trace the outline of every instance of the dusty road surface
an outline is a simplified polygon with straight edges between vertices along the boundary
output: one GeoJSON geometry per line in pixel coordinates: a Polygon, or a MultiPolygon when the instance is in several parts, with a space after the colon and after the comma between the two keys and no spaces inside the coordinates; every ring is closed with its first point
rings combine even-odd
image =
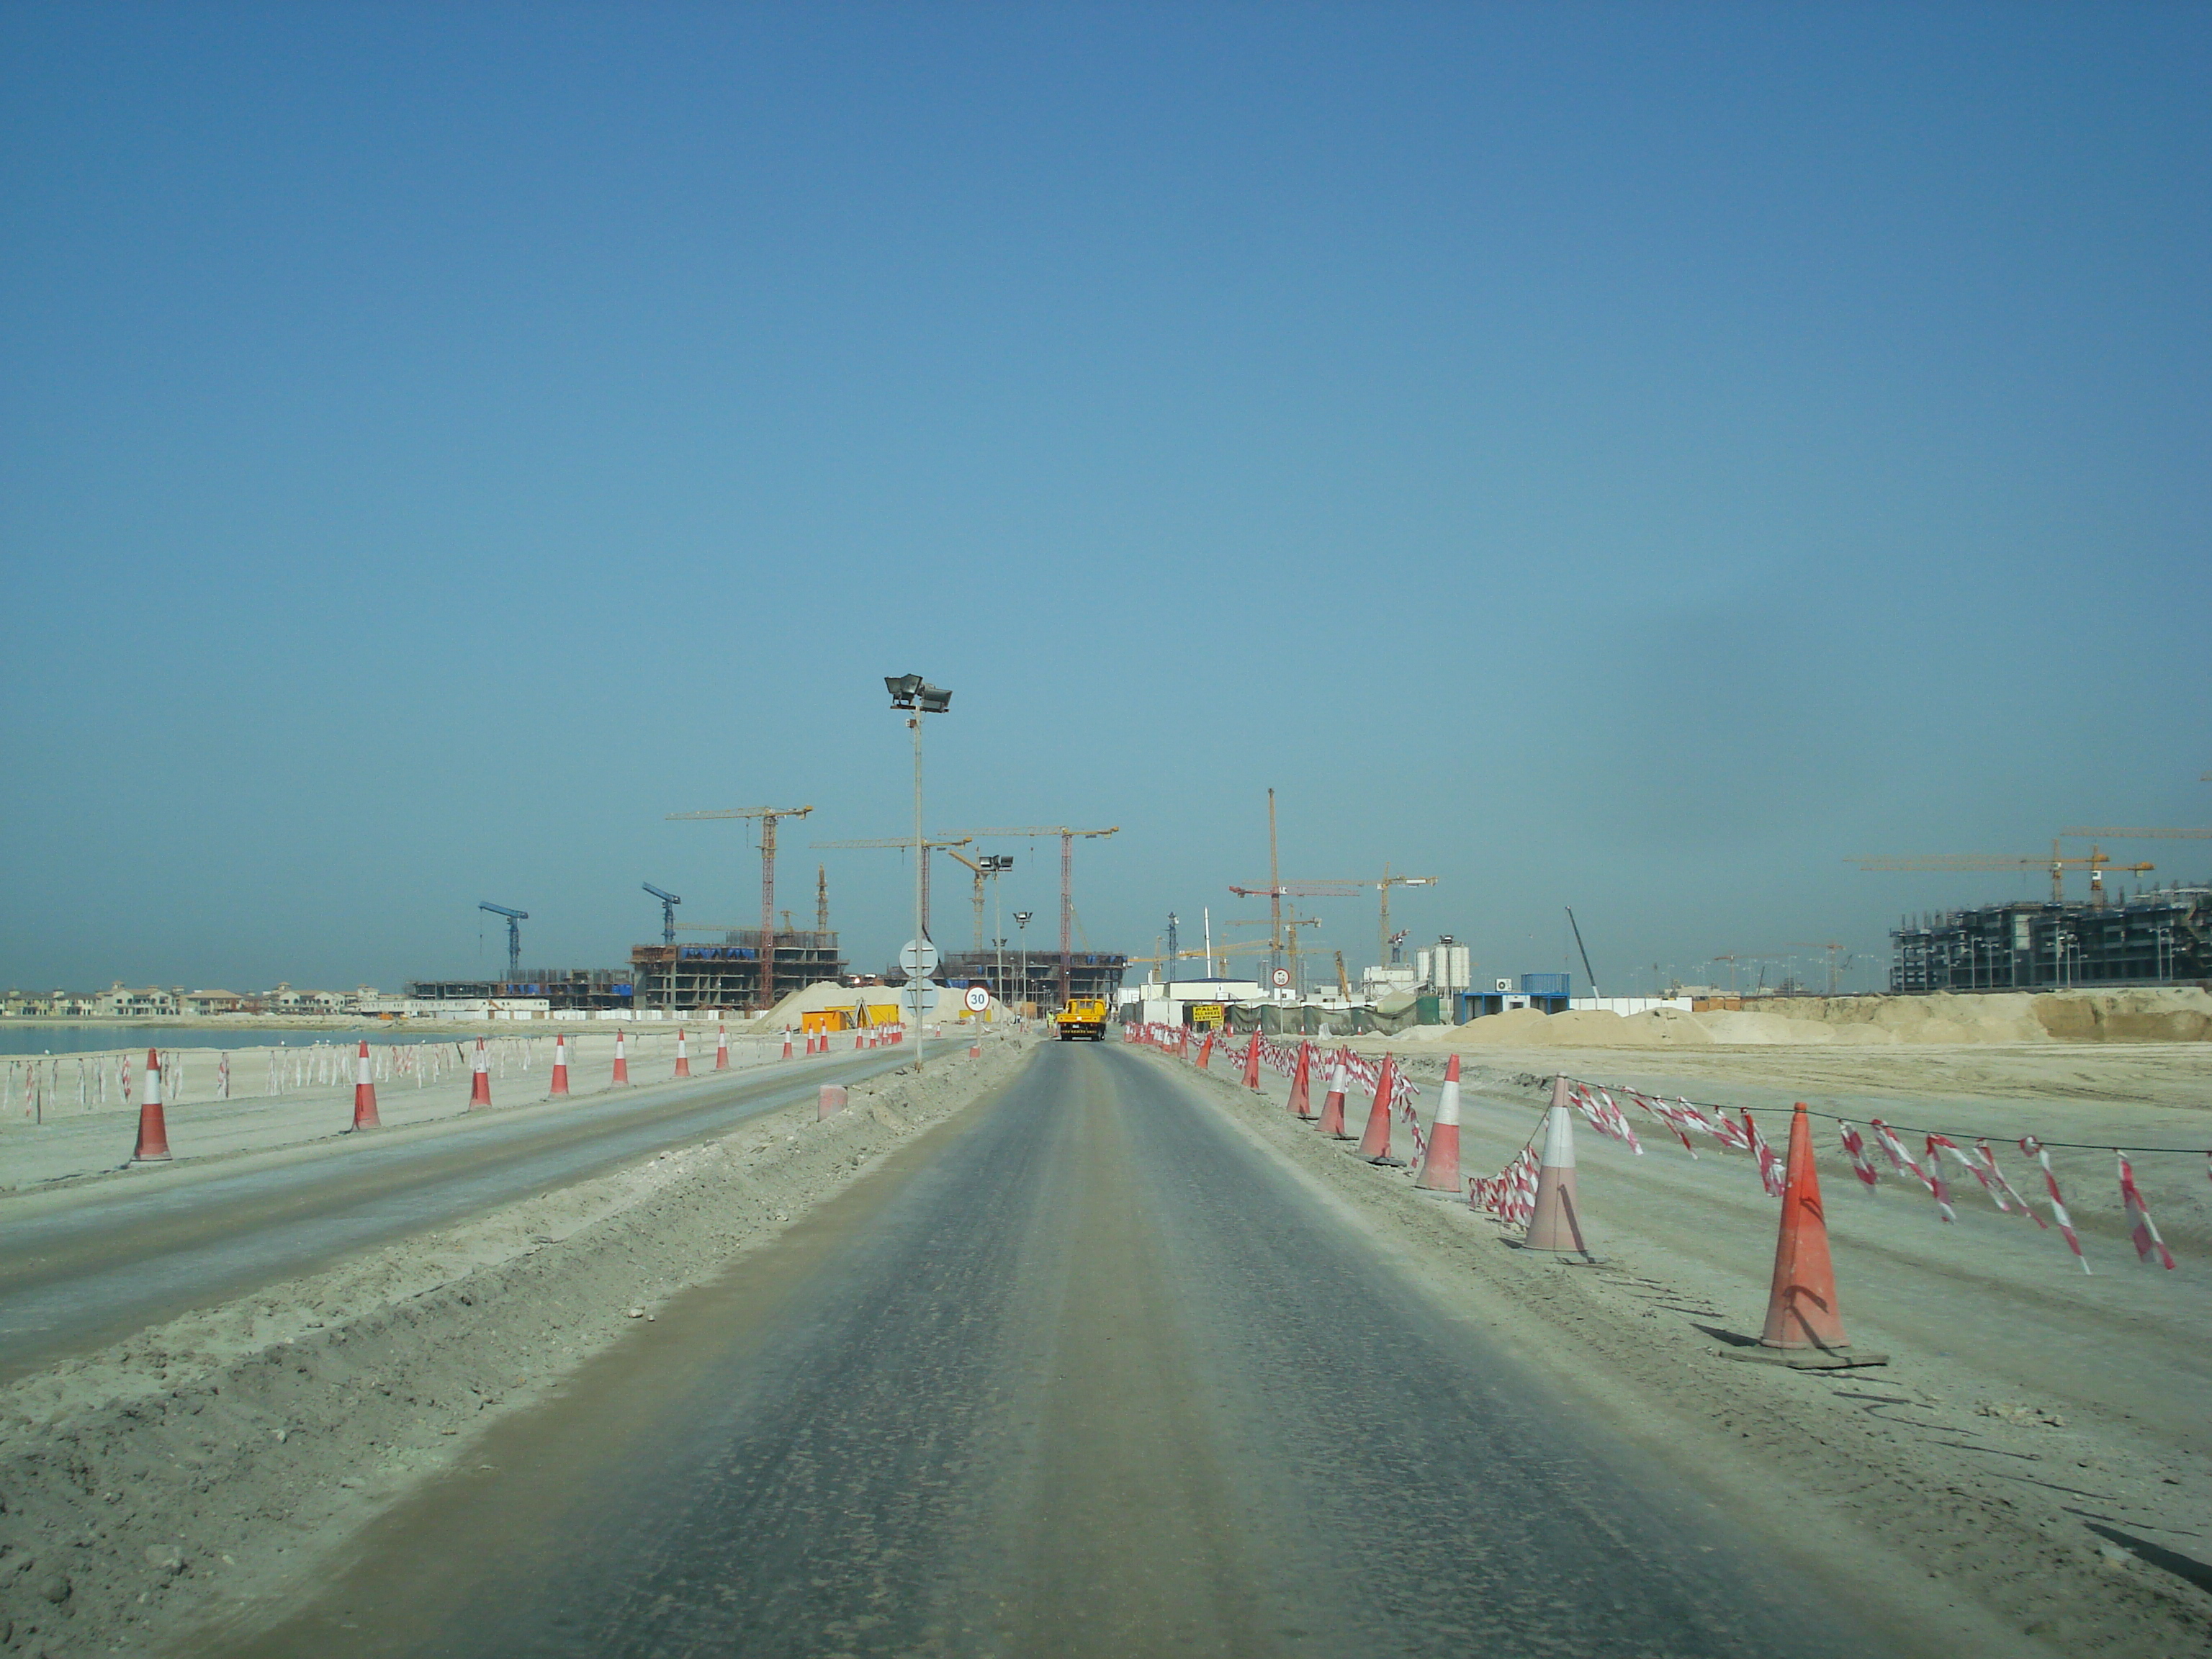
{"type": "Polygon", "coordinates": [[[724,1132],[740,1121],[811,1096],[822,1082],[848,1083],[886,1071],[912,1057],[895,1048],[566,1103],[521,1106],[208,1164],[144,1166],[98,1183],[0,1198],[0,1382],[193,1308],[210,1305],[374,1245],[506,1205],[659,1149],[724,1132]]]}
{"type": "Polygon", "coordinates": [[[1121,1048],[1047,1045],[1011,1090],[902,1150],[735,1270],[671,1302],[547,1401],[489,1429],[461,1468],[387,1510],[315,1598],[249,1636],[207,1637],[195,1650],[243,1656],[520,1655],[1875,1654],[1913,1650],[1898,1626],[1858,1612],[1656,1462],[1563,1404],[1476,1321],[1443,1304],[1368,1231],[1168,1069],[1121,1048]]]}

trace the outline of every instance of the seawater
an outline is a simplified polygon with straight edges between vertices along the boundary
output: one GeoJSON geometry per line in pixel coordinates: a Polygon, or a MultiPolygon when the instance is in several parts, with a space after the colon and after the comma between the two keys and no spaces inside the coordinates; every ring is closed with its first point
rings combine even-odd
{"type": "MultiPolygon", "coordinates": [[[[256,1028],[222,1030],[203,1027],[175,1028],[83,1021],[40,1023],[0,1020],[0,1056],[13,1057],[145,1048],[233,1050],[265,1047],[309,1048],[319,1042],[339,1044],[351,1049],[362,1039],[379,1046],[456,1041],[386,1030],[294,1031],[256,1028]]],[[[510,1031],[487,1030],[486,1036],[517,1035],[510,1031]]]]}

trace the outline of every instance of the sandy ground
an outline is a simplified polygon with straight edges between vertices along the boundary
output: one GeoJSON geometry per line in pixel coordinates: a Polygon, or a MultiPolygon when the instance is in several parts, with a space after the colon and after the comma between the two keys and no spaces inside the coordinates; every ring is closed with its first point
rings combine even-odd
{"type": "Polygon", "coordinates": [[[473,1431],[541,1395],[672,1296],[763,1243],[927,1126],[974,1103],[1017,1070],[1029,1043],[1001,1038],[974,1061],[953,1046],[919,1079],[907,1068],[852,1089],[848,1109],[823,1122],[806,1107],[756,1119],[738,1133],[375,1251],[362,1261],[176,1321],[0,1389],[0,1650],[59,1655],[111,1650],[191,1651],[191,1625],[277,1594],[404,1490],[465,1455],[473,1431]]]}
{"type": "MultiPolygon", "coordinates": [[[[166,1088],[164,1114],[173,1159],[206,1158],[301,1144],[346,1133],[353,1118],[355,1042],[318,1053],[311,1044],[230,1051],[232,1097],[216,1097],[216,1052],[181,1049],[186,1089],[181,1102],[166,1088]],[[272,1055],[281,1068],[281,1092],[269,1092],[272,1055]]],[[[0,1115],[0,1189],[18,1189],[116,1170],[130,1162],[137,1141],[143,1051],[134,1051],[133,1104],[117,1103],[120,1079],[112,1051],[88,1057],[110,1064],[107,1107],[76,1104],[76,1054],[53,1058],[66,1087],[46,1099],[41,1122],[26,1116],[18,1100],[0,1115]]],[[[472,1083],[475,1037],[450,1036],[415,1045],[373,1046],[380,1119],[388,1127],[449,1119],[466,1112],[472,1083]]],[[[555,1044],[551,1036],[496,1033],[485,1039],[495,1109],[547,1101],[555,1044]]],[[[580,1098],[612,1088],[614,1033],[595,1030],[568,1035],[570,1097],[580,1098]]],[[[625,1059],[633,1087],[667,1083],[675,1076],[677,1030],[624,1032],[625,1059]]],[[[727,1050],[732,1071],[781,1062],[782,1040],[731,1036],[727,1050]]],[[[713,1076],[717,1033],[688,1027],[688,1057],[695,1079],[713,1076]]],[[[836,1053],[851,1047],[852,1033],[836,1037],[836,1053]]]]}
{"type": "MultiPolygon", "coordinates": [[[[1205,1085],[1263,1137],[1462,1293],[1492,1297],[1488,1314],[1530,1336],[1525,1352],[1742,1509],[1769,1493],[1773,1521],[1844,1559],[1865,1540],[1939,1583],[1948,1595],[2065,1651],[2150,1655],[2212,1651],[2212,1210],[2203,1154],[2136,1162],[2160,1169],[2151,1199],[2181,1265],[2175,1272],[2139,1267],[2120,1224],[2109,1153],[2070,1153],[2060,1166],[2095,1274],[2084,1278],[2056,1233],[1996,1212],[1968,1182],[1955,1226],[1942,1224],[1924,1193],[1890,1181],[1864,1194],[1828,1135],[1819,1149],[1843,1313],[1855,1345],[1891,1356],[1886,1366],[1825,1374],[1783,1370],[1727,1357],[1761,1328],[1778,1215],[1747,1159],[1703,1144],[1694,1161],[1654,1122],[1641,1157],[1586,1131],[1577,1135],[1582,1203],[1600,1267],[1520,1254],[1516,1232],[1451,1199],[1414,1191],[1412,1170],[1381,1170],[1286,1116],[1287,1084],[1268,1073],[1255,1097],[1224,1066],[1205,1085]]],[[[2212,1054],[2196,1045],[1992,1049],[1635,1052],[1488,1048],[1465,1072],[1464,1172],[1492,1175],[1523,1146],[1540,1118],[1553,1072],[1754,1109],[1778,1146],[1791,1099],[1930,1127],[2198,1147],[2212,1146],[2212,1054]]],[[[1415,1065],[1425,1129],[1443,1066],[1425,1054],[1415,1065]]],[[[1369,1103],[1354,1096],[1347,1106],[1356,1132],[1369,1103]]]]}

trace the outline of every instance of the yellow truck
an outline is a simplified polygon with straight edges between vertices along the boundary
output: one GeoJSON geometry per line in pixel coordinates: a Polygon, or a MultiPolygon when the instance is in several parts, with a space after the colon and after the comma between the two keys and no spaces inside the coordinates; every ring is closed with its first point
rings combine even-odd
{"type": "Polygon", "coordinates": [[[1108,1002],[1101,998],[1073,997],[1067,1006],[1054,1016],[1056,1035],[1059,1041],[1103,1041],[1109,1012],[1108,1002]]]}

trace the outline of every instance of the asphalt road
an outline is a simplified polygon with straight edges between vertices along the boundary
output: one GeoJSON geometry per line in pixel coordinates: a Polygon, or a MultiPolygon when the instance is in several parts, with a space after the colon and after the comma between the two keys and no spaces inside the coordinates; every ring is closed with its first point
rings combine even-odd
{"type": "Polygon", "coordinates": [[[21,1376],[198,1307],[217,1304],[270,1282],[317,1270],[353,1251],[466,1218],[611,1168],[647,1152],[720,1133],[744,1119],[810,1097],[822,1082],[850,1082],[910,1060],[911,1053],[890,1051],[738,1073],[725,1083],[708,1080],[375,1132],[199,1170],[187,1164],[146,1168],[95,1186],[9,1200],[0,1210],[0,1382],[21,1376]]]}
{"type": "Polygon", "coordinates": [[[1876,1655],[1891,1650],[1656,1467],[1559,1407],[1479,1330],[1446,1316],[1350,1222],[1328,1209],[1164,1068],[1114,1048],[1048,1046],[998,1103],[926,1138],[579,1373],[556,1398],[490,1431],[465,1472],[440,1480],[385,1516],[340,1579],[230,1657],[289,1656],[1093,1655],[1876,1655]]]}

